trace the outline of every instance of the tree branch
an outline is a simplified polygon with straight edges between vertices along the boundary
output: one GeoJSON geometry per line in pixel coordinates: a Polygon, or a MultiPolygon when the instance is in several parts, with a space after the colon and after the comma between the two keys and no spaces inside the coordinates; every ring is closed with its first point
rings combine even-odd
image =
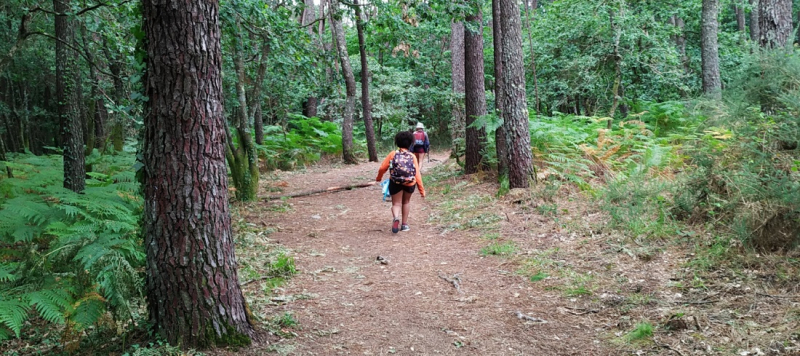
{"type": "MultiPolygon", "coordinates": [[[[126,3],[130,2],[130,0],[126,0],[116,4],[111,4],[100,2],[99,3],[80,10],[74,13],[75,16],[79,16],[90,11],[92,11],[101,7],[108,6],[114,7],[122,5],[126,3]]],[[[31,9],[28,13],[42,12],[58,16],[64,16],[70,13],[58,13],[54,11],[42,8],[37,6],[36,8],[31,9]]]]}

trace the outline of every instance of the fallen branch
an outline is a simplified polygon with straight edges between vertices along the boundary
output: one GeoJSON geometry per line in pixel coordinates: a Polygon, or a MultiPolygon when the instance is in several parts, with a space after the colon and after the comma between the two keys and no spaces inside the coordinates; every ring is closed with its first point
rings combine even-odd
{"type": "Polygon", "coordinates": [[[328,187],[330,188],[309,191],[277,196],[270,196],[263,199],[268,201],[288,198],[292,198],[312,195],[333,192],[337,192],[341,191],[367,187],[377,184],[377,182],[369,182],[371,183],[355,184],[356,185],[328,187]]]}
{"type": "Polygon", "coordinates": [[[438,277],[453,285],[454,287],[458,292],[458,293],[463,294],[463,293],[460,288],[460,278],[459,274],[455,274],[452,278],[449,278],[440,274],[439,273],[438,277]]]}
{"type": "Polygon", "coordinates": [[[518,319],[529,321],[537,323],[547,323],[547,321],[542,319],[526,315],[519,311],[516,311],[515,314],[516,315],[518,319]]]}

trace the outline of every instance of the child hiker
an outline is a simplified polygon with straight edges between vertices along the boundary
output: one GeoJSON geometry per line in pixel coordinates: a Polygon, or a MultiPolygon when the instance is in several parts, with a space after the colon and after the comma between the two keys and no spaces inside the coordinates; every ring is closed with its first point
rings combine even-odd
{"type": "Polygon", "coordinates": [[[401,131],[395,137],[395,143],[398,149],[388,154],[382,163],[379,169],[376,181],[380,182],[387,169],[390,173],[389,186],[389,191],[392,201],[392,206],[391,211],[393,216],[392,231],[394,233],[401,231],[409,231],[410,229],[407,223],[410,209],[410,199],[417,186],[422,197],[426,195],[424,189],[417,158],[407,149],[414,143],[414,137],[412,133],[407,131],[401,131]]]}

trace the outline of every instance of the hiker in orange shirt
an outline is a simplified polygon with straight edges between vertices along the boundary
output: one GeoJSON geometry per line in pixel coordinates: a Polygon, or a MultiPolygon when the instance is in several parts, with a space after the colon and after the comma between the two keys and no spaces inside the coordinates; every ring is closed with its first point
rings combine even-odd
{"type": "Polygon", "coordinates": [[[418,185],[421,197],[425,197],[425,192],[417,159],[408,149],[414,142],[414,137],[412,133],[407,131],[401,131],[395,137],[395,143],[398,149],[388,154],[380,166],[376,180],[377,182],[381,181],[384,174],[388,170],[390,174],[389,185],[389,191],[392,201],[392,206],[391,211],[393,216],[392,231],[394,233],[401,231],[409,231],[410,229],[407,223],[410,207],[410,198],[418,185]],[[402,226],[400,218],[402,218],[402,226]]]}

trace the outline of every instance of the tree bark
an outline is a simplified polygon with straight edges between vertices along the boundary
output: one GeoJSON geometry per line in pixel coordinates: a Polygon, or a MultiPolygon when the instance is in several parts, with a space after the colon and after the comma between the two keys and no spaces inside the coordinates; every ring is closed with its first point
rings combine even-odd
{"type": "Polygon", "coordinates": [[[702,0],[702,82],[704,94],[717,98],[721,98],[721,85],[719,61],[718,32],[718,26],[719,0],[702,0]]]}
{"type": "MultiPolygon", "coordinates": [[[[502,14],[498,0],[492,0],[492,20],[494,59],[494,70],[495,80],[494,85],[496,114],[498,118],[502,117],[503,107],[503,77],[502,54],[502,48],[501,44],[502,38],[501,20],[502,14]]],[[[498,173],[500,177],[507,177],[509,163],[505,129],[501,124],[495,132],[495,142],[498,165],[498,173]]]]}
{"type": "Polygon", "coordinates": [[[359,44],[361,67],[362,110],[367,142],[369,161],[374,162],[378,161],[375,135],[372,116],[371,112],[372,108],[369,96],[369,73],[364,31],[364,27],[365,19],[358,0],[354,2],[358,5],[354,7],[356,16],[357,32],[359,44]]]}
{"type": "MultiPolygon", "coordinates": [[[[123,74],[123,68],[119,61],[113,57],[108,47],[108,43],[104,43],[103,50],[108,62],[114,86],[114,104],[118,106],[123,104],[124,101],[129,97],[125,87],[122,76],[123,74]]],[[[115,114],[112,118],[111,131],[109,137],[112,142],[115,151],[121,152],[123,148],[125,126],[119,114],[115,114]]]]}
{"type": "Polygon", "coordinates": [[[751,41],[760,41],[760,34],[759,17],[760,19],[759,12],[759,0],[749,0],[751,8],[750,19],[750,37],[751,41]]]}
{"type": "Polygon", "coordinates": [[[789,40],[792,36],[793,31],[792,26],[792,0],[759,0],[759,25],[760,33],[759,42],[762,48],[772,49],[779,48],[785,48],[792,43],[789,40]]]}
{"type": "Polygon", "coordinates": [[[331,29],[333,33],[336,48],[342,69],[342,74],[345,80],[346,90],[346,98],[342,126],[342,137],[343,159],[346,164],[356,164],[357,160],[354,154],[353,141],[353,117],[355,109],[355,104],[356,86],[353,71],[350,63],[345,40],[344,31],[339,18],[341,15],[338,9],[339,5],[339,0],[332,0],[330,3],[330,13],[331,29]]]}
{"type": "Polygon", "coordinates": [[[746,32],[746,27],[745,14],[744,10],[741,6],[735,5],[734,4],[734,8],[737,25],[737,31],[743,34],[746,32]]]}
{"type": "Polygon", "coordinates": [[[485,160],[483,160],[482,153],[486,145],[486,135],[485,128],[470,127],[481,116],[486,115],[487,110],[486,106],[483,49],[483,38],[482,13],[477,9],[477,13],[466,17],[464,26],[465,80],[466,137],[465,165],[464,169],[466,174],[476,173],[481,165],[485,165],[485,160]]]}
{"type": "Polygon", "coordinates": [[[229,207],[225,154],[225,128],[221,68],[222,60],[219,21],[219,5],[217,1],[144,0],[142,4],[143,28],[146,35],[147,73],[145,92],[149,99],[146,103],[144,150],[145,172],[144,196],[145,200],[144,219],[145,246],[147,255],[147,277],[146,286],[149,316],[155,332],[171,344],[186,348],[249,344],[254,333],[238,281],[229,207]]]}
{"type": "Polygon", "coordinates": [[[80,103],[78,94],[80,90],[79,71],[77,60],[77,53],[71,48],[75,38],[75,27],[74,22],[66,13],[71,11],[70,0],[54,0],[54,11],[60,15],[55,15],[56,55],[56,94],[63,151],[64,187],[76,192],[82,192],[85,188],[85,163],[83,131],[79,108],[80,103]]]}
{"type": "Polygon", "coordinates": [[[503,15],[501,23],[502,39],[502,56],[504,97],[503,108],[504,127],[506,131],[509,162],[509,180],[510,188],[529,188],[529,178],[533,168],[530,142],[529,119],[527,104],[524,68],[522,52],[521,15],[517,0],[500,0],[500,10],[503,15]]]}
{"type": "Polygon", "coordinates": [[[452,110],[452,118],[450,128],[452,143],[452,149],[451,156],[458,158],[460,152],[464,147],[466,122],[464,108],[465,76],[465,70],[464,66],[465,62],[464,45],[464,26],[462,22],[455,22],[451,24],[451,38],[450,42],[451,56],[451,73],[453,93],[454,100],[452,110]]]}

